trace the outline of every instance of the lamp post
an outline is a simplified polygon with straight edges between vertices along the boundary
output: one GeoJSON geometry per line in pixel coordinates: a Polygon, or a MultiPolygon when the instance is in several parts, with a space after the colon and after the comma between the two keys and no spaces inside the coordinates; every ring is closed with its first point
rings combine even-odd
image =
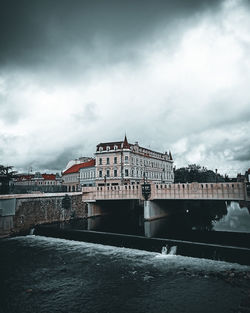
{"type": "Polygon", "coordinates": [[[162,171],[161,178],[161,182],[164,183],[163,177],[164,179],[165,168],[163,168],[162,171]]]}

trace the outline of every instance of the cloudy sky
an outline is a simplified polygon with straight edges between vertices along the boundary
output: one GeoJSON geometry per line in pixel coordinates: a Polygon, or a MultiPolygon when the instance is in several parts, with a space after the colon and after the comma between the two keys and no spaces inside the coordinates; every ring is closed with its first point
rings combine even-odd
{"type": "Polygon", "coordinates": [[[69,160],[81,156],[93,156],[97,143],[123,139],[125,131],[130,143],[138,141],[140,145],[162,152],[171,150],[177,167],[197,163],[210,169],[218,168],[220,173],[233,175],[250,167],[250,6],[248,0],[227,0],[223,1],[201,0],[156,0],[152,1],[146,0],[98,0],[0,0],[0,164],[14,165],[16,169],[26,171],[31,167],[35,170],[57,171],[64,169],[69,160]]]}

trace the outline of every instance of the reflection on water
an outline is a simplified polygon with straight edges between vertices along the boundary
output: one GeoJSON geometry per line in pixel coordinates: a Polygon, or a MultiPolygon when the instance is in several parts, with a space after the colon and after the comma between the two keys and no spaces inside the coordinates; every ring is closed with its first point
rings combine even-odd
{"type": "Polygon", "coordinates": [[[60,226],[63,228],[69,228],[96,231],[116,233],[158,238],[162,238],[184,240],[196,242],[212,243],[250,247],[250,216],[247,208],[240,208],[238,203],[232,202],[228,205],[224,202],[212,202],[208,201],[199,203],[183,203],[179,206],[174,208],[168,208],[169,212],[168,217],[149,221],[143,221],[143,210],[141,209],[124,212],[123,210],[118,211],[114,214],[73,221],[69,224],[64,224],[60,226]]]}
{"type": "Polygon", "coordinates": [[[239,203],[235,202],[231,202],[227,207],[227,214],[221,219],[213,222],[213,229],[217,231],[221,231],[240,232],[245,232],[250,233],[250,215],[248,209],[244,207],[245,208],[240,208],[239,203]]]}
{"type": "Polygon", "coordinates": [[[148,237],[156,237],[160,234],[166,229],[166,225],[168,221],[168,218],[163,218],[159,219],[150,221],[146,221],[144,222],[144,226],[145,236],[148,237]]]}

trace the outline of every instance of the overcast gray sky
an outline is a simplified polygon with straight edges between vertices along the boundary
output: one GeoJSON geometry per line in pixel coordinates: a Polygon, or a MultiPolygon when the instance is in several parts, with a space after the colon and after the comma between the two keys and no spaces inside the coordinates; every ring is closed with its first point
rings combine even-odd
{"type": "Polygon", "coordinates": [[[153,0],[100,1],[58,0],[0,0],[0,164],[13,165],[20,170],[26,170],[32,166],[33,170],[63,170],[70,159],[85,155],[92,156],[99,142],[122,140],[126,131],[129,142],[139,141],[140,145],[162,152],[171,150],[177,167],[195,163],[233,175],[250,167],[250,12],[249,1],[239,0],[214,1],[210,0],[153,0]]]}

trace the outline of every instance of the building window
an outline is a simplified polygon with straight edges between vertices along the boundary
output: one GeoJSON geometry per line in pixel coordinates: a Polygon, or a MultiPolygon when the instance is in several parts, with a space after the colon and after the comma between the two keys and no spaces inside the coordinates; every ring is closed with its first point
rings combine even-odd
{"type": "Polygon", "coordinates": [[[125,159],[125,163],[128,163],[128,156],[126,154],[125,159]]]}
{"type": "Polygon", "coordinates": [[[107,159],[107,164],[110,164],[110,160],[108,156],[107,159]]]}
{"type": "Polygon", "coordinates": [[[109,177],[110,177],[110,170],[107,170],[106,172],[106,176],[109,177]]]}
{"type": "Polygon", "coordinates": [[[125,176],[128,177],[129,176],[129,172],[128,169],[125,169],[125,176]]]}
{"type": "Polygon", "coordinates": [[[107,146],[106,149],[108,151],[110,151],[110,146],[107,146]]]}
{"type": "Polygon", "coordinates": [[[114,173],[114,177],[117,177],[117,170],[115,168],[114,173]]]}
{"type": "Polygon", "coordinates": [[[100,158],[99,161],[99,165],[102,165],[102,158],[100,158]]]}
{"type": "Polygon", "coordinates": [[[117,157],[114,157],[114,164],[117,164],[117,157]]]}
{"type": "Polygon", "coordinates": [[[114,147],[114,150],[117,150],[118,148],[118,146],[116,144],[114,147]]]}
{"type": "Polygon", "coordinates": [[[99,171],[99,177],[102,177],[102,171],[99,171]]]}

